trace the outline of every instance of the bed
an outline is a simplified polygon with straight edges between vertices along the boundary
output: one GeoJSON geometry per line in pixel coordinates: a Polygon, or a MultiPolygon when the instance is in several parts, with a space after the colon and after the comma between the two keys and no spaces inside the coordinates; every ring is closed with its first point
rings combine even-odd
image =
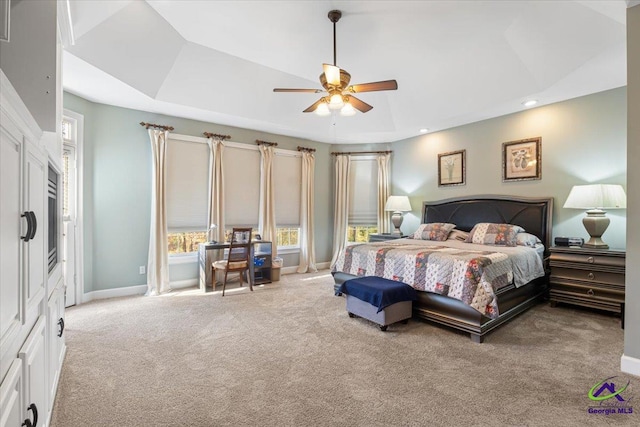
{"type": "MultiPolygon", "coordinates": [[[[428,289],[418,292],[418,299],[414,304],[414,316],[434,322],[469,333],[472,341],[481,343],[486,334],[541,301],[547,292],[548,278],[546,271],[547,250],[550,246],[553,203],[553,198],[529,198],[495,195],[488,195],[448,199],[423,203],[421,223],[449,223],[457,225],[455,230],[470,232],[477,223],[515,224],[523,228],[526,232],[536,236],[543,243],[536,248],[542,263],[543,272],[537,278],[516,284],[515,275],[501,276],[500,263],[504,264],[503,255],[513,249],[500,246],[482,246],[450,241],[431,242],[427,251],[431,257],[447,259],[450,253],[461,252],[468,244],[469,252],[480,252],[467,259],[484,260],[490,265],[482,273],[483,277],[478,279],[486,291],[480,290],[478,295],[467,296],[461,295],[448,296],[449,289],[435,289],[413,282],[416,277],[384,277],[395,273],[378,268],[384,261],[379,254],[389,255],[393,251],[409,253],[417,243],[402,239],[373,244],[371,251],[377,253],[377,259],[369,260],[369,268],[363,271],[352,265],[344,262],[346,256],[353,256],[354,247],[348,248],[332,269],[336,289],[345,281],[360,275],[373,275],[403,281],[418,289],[428,289]],[[477,298],[486,299],[478,303],[477,298]],[[472,299],[476,304],[469,304],[472,299]]],[[[364,246],[356,249],[356,253],[365,250],[364,246]]]]}

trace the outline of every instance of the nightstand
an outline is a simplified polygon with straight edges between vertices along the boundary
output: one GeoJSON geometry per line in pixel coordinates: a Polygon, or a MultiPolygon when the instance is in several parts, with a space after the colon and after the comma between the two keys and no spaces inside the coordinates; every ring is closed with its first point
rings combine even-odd
{"type": "Polygon", "coordinates": [[[557,302],[567,303],[604,310],[621,314],[624,327],[625,277],[625,252],[621,250],[604,250],[575,247],[551,247],[549,263],[551,269],[550,278],[550,297],[551,305],[555,306],[557,302]]]}
{"type": "Polygon", "coordinates": [[[380,234],[369,234],[369,242],[377,242],[391,240],[408,237],[406,235],[402,235],[387,233],[382,233],[380,234]]]}

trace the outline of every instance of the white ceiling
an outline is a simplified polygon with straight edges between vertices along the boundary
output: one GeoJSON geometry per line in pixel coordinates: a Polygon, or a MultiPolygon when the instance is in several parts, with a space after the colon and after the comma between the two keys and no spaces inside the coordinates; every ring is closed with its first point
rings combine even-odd
{"type": "Polygon", "coordinates": [[[535,99],[542,105],[626,85],[626,1],[266,1],[68,0],[75,45],[66,44],[63,62],[63,82],[65,90],[97,102],[331,143],[362,143],[395,141],[417,135],[420,128],[429,128],[430,132],[522,110],[524,100],[535,99]],[[350,117],[321,117],[301,112],[319,98],[319,94],[273,93],[273,87],[321,88],[318,78],[324,63],[333,63],[333,27],[326,14],[334,8],[344,13],[337,25],[337,65],[352,74],[352,83],[397,79],[399,90],[359,94],[359,98],[375,107],[370,112],[350,117]]]}

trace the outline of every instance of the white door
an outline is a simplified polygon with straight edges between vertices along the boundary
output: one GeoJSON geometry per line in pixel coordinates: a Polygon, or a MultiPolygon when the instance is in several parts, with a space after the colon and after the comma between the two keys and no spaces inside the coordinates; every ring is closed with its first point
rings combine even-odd
{"type": "Polygon", "coordinates": [[[63,268],[64,282],[66,287],[65,298],[65,308],[76,304],[76,295],[78,295],[78,249],[76,203],[77,199],[77,187],[76,150],[74,146],[65,145],[63,156],[63,268]]]}
{"type": "Polygon", "coordinates": [[[65,293],[65,308],[76,304],[76,252],[75,238],[76,232],[75,221],[66,219],[63,220],[63,273],[66,292],[65,293]]]}

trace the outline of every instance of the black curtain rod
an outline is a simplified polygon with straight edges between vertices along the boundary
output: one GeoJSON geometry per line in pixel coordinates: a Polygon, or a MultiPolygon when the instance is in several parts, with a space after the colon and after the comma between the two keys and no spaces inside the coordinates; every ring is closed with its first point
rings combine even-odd
{"type": "Polygon", "coordinates": [[[170,126],[154,124],[152,123],[140,122],[140,125],[146,127],[144,128],[148,129],[151,127],[164,130],[167,131],[173,131],[174,129],[174,127],[170,126]]]}
{"type": "Polygon", "coordinates": [[[202,134],[208,138],[216,138],[222,140],[226,140],[231,138],[231,136],[229,135],[225,135],[208,132],[202,132],[204,133],[202,134]]]}
{"type": "Polygon", "coordinates": [[[354,155],[375,154],[390,154],[393,152],[389,150],[387,151],[371,151],[351,152],[332,152],[331,155],[354,155]]]}
{"type": "Polygon", "coordinates": [[[259,145],[273,146],[274,147],[278,145],[278,143],[265,141],[261,140],[255,140],[256,144],[259,145]]]}

